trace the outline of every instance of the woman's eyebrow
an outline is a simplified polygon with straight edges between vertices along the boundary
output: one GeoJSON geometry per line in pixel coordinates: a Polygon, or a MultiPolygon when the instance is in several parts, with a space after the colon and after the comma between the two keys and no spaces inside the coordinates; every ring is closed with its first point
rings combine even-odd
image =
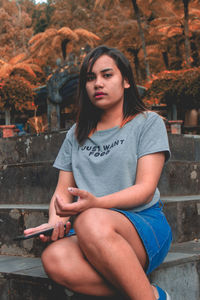
{"type": "Polygon", "coordinates": [[[109,71],[113,71],[113,69],[111,68],[107,68],[100,71],[103,72],[101,73],[109,71]]]}
{"type": "MultiPolygon", "coordinates": [[[[107,68],[100,71],[102,73],[109,71],[113,71],[113,69],[111,68],[107,68]]],[[[96,72],[91,71],[87,72],[87,75],[95,75],[95,73],[96,72]]]]}

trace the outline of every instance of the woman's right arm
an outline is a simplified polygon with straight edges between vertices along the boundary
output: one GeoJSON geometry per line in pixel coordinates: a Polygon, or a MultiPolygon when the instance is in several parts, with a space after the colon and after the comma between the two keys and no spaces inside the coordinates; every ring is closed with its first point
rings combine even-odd
{"type": "Polygon", "coordinates": [[[69,217],[61,217],[56,214],[55,206],[55,202],[56,198],[60,198],[64,200],[66,203],[70,203],[73,201],[73,197],[68,191],[68,187],[72,187],[71,186],[75,187],[76,186],[72,172],[64,171],[60,170],[59,175],[58,182],[54,193],[51,200],[49,208],[49,218],[48,223],[43,224],[37,227],[33,228],[26,229],[24,232],[25,235],[31,234],[37,231],[45,229],[49,227],[54,227],[54,230],[51,237],[50,238],[46,236],[42,235],[40,235],[40,239],[45,242],[50,240],[54,241],[64,236],[64,234],[68,232],[70,228],[70,223],[66,221],[68,221],[69,217]],[[64,224],[66,224],[66,230],[64,230],[64,224]]]}

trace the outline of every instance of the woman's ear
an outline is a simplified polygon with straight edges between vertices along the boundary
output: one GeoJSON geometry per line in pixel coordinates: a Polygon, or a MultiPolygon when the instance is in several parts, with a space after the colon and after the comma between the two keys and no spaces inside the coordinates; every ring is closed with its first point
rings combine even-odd
{"type": "Polygon", "coordinates": [[[124,87],[125,89],[130,88],[130,84],[128,80],[129,79],[124,78],[124,87]]]}

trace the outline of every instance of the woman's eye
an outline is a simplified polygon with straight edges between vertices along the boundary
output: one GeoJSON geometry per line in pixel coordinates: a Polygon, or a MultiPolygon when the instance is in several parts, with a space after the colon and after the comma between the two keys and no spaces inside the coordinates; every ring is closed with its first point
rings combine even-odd
{"type": "Polygon", "coordinates": [[[105,76],[103,77],[108,78],[112,76],[112,74],[108,73],[107,73],[103,75],[105,76]]]}
{"type": "Polygon", "coordinates": [[[95,78],[95,76],[91,74],[92,75],[87,75],[87,81],[93,81],[95,78]]]}

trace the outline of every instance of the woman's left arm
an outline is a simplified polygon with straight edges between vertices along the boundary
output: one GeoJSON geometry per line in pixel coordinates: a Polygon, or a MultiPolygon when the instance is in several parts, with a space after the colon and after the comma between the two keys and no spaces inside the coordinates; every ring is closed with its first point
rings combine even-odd
{"type": "Polygon", "coordinates": [[[119,208],[125,208],[125,209],[138,206],[143,205],[151,201],[153,197],[161,175],[165,160],[165,154],[162,152],[146,155],[140,158],[138,161],[136,177],[136,180],[134,185],[130,187],[115,193],[99,198],[98,197],[99,206],[104,205],[108,208],[114,207],[119,208]]]}
{"type": "Polygon", "coordinates": [[[69,189],[69,192],[73,195],[78,197],[78,201],[74,203],[70,204],[65,204],[64,202],[60,201],[57,206],[57,213],[60,215],[75,215],[89,208],[95,207],[102,208],[117,208],[126,209],[143,205],[151,201],[152,199],[159,181],[164,164],[165,160],[165,156],[164,152],[159,152],[151,154],[140,157],[138,161],[136,177],[136,181],[134,185],[118,192],[100,197],[96,197],[90,193],[86,191],[80,190],[76,188],[69,189]]]}

